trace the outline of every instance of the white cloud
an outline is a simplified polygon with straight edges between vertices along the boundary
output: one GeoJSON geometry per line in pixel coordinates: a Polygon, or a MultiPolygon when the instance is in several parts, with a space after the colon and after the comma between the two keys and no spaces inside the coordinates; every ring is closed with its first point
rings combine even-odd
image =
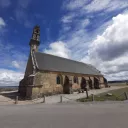
{"type": "Polygon", "coordinates": [[[68,0],[64,2],[63,7],[64,8],[65,8],[71,11],[75,11],[75,10],[77,11],[82,10],[80,11],[83,15],[84,12],[84,14],[88,12],[94,12],[103,10],[107,12],[110,11],[108,12],[112,11],[117,10],[128,7],[128,1],[126,0],[91,0],[93,1],[85,0],[72,0],[68,1],[68,0]]]}
{"type": "MultiPolygon", "coordinates": [[[[90,8],[94,8],[94,10],[96,10],[95,8],[100,8],[99,11],[102,7],[102,10],[105,6],[107,9],[107,4],[113,2],[109,0],[102,0],[104,1],[98,0],[94,0],[90,1],[86,0],[66,0],[63,5],[63,9],[67,9],[67,13],[61,18],[62,24],[62,29],[60,32],[60,36],[59,40],[61,40],[67,43],[68,46],[71,50],[72,58],[74,59],[78,59],[80,60],[83,55],[84,57],[87,53],[88,45],[97,35],[97,32],[101,33],[104,29],[107,21],[107,23],[108,23],[107,19],[111,17],[107,16],[99,20],[100,19],[97,19],[96,15],[91,14],[91,15],[86,12],[90,10],[86,9],[85,11],[85,7],[86,8],[93,3],[93,6],[90,8]],[[81,53],[81,57],[80,55],[81,53]]],[[[120,6],[119,4],[118,6],[120,6]]]]}
{"type": "Polygon", "coordinates": [[[78,21],[78,25],[77,26],[82,29],[83,29],[88,25],[90,24],[90,20],[88,19],[85,19],[78,21]]]}
{"type": "Polygon", "coordinates": [[[15,49],[17,48],[9,44],[4,45],[6,44],[0,42],[0,67],[7,68],[12,68],[22,71],[24,71],[26,64],[28,58],[27,57],[25,53],[20,52],[16,50],[15,49]]]}
{"type": "Polygon", "coordinates": [[[17,72],[10,70],[4,69],[0,69],[0,86],[18,86],[19,85],[19,81],[23,78],[23,73],[19,72],[17,72]]]}
{"type": "Polygon", "coordinates": [[[87,51],[89,40],[88,41],[89,37],[89,36],[86,30],[86,27],[90,24],[90,20],[85,18],[85,19],[78,20],[80,19],[78,19],[74,20],[74,24],[76,24],[72,27],[74,28],[70,27],[70,23],[69,25],[64,25],[63,28],[63,33],[60,35],[62,35],[60,39],[58,40],[63,40],[64,38],[64,43],[65,41],[67,45],[70,50],[70,53],[72,57],[72,59],[76,59],[80,60],[80,55],[81,57],[84,53],[84,56],[86,51],[87,51]]]}
{"type": "Polygon", "coordinates": [[[0,86],[17,86],[19,85],[19,81],[23,78],[24,70],[26,65],[27,59],[26,55],[22,53],[15,50],[13,49],[17,49],[14,46],[7,44],[6,45],[2,43],[0,43],[0,86]],[[10,68],[14,70],[9,70],[10,68]]]}
{"type": "Polygon", "coordinates": [[[124,0],[119,1],[121,0],[101,0],[103,1],[99,0],[93,0],[91,3],[86,6],[83,7],[83,11],[86,11],[90,13],[91,12],[103,11],[102,10],[105,12],[109,12],[122,9],[128,7],[128,1],[124,0]]]}
{"type": "Polygon", "coordinates": [[[110,74],[106,77],[110,80],[128,80],[128,71],[126,71],[122,72],[124,71],[114,74],[110,74]]]}
{"type": "Polygon", "coordinates": [[[24,56],[20,59],[19,60],[17,57],[23,56],[21,55],[19,55],[15,57],[17,58],[17,59],[15,60],[12,58],[13,59],[11,63],[10,67],[14,68],[20,71],[24,71],[26,66],[27,61],[27,57],[26,56],[22,55],[24,56]]]}
{"type": "Polygon", "coordinates": [[[62,22],[62,29],[60,32],[61,37],[59,39],[66,43],[68,46],[72,59],[79,60],[90,63],[97,67],[100,70],[110,79],[110,77],[113,79],[118,78],[127,72],[127,65],[128,63],[126,58],[128,57],[127,48],[128,50],[128,37],[127,33],[128,29],[127,16],[128,14],[124,14],[116,16],[116,17],[111,20],[112,17],[119,12],[123,12],[128,6],[128,1],[124,0],[90,0],[92,1],[86,0],[66,0],[63,5],[63,9],[67,11],[67,13],[63,16],[61,20],[62,22]]]}
{"type": "Polygon", "coordinates": [[[99,0],[93,0],[91,3],[84,7],[84,9],[85,9],[90,12],[100,11],[101,10],[106,9],[111,2],[111,0],[101,0],[103,1],[99,0]]]}
{"type": "Polygon", "coordinates": [[[16,61],[12,61],[12,66],[16,68],[20,68],[20,64],[16,61]]]}
{"type": "Polygon", "coordinates": [[[75,14],[73,13],[66,15],[62,17],[61,21],[64,23],[71,23],[73,18],[75,17],[75,14]]]}
{"type": "Polygon", "coordinates": [[[102,35],[98,35],[97,37],[91,44],[88,51],[88,56],[82,59],[82,61],[90,63],[94,65],[105,74],[110,79],[114,79],[118,78],[123,79],[128,79],[128,75],[125,74],[128,72],[128,50],[127,51],[128,47],[128,14],[126,13],[124,14],[120,14],[112,19],[113,23],[106,28],[102,35]]]}
{"type": "Polygon", "coordinates": [[[9,7],[11,5],[11,1],[9,0],[0,0],[0,6],[4,8],[5,7],[9,7]]]}
{"type": "Polygon", "coordinates": [[[80,8],[84,6],[88,3],[88,0],[68,0],[70,1],[65,1],[63,5],[63,7],[69,10],[72,10],[80,8]],[[67,3],[68,3],[68,4],[67,5],[67,3]]]}
{"type": "Polygon", "coordinates": [[[6,25],[6,24],[3,18],[1,16],[0,19],[0,28],[7,26],[6,25]]]}
{"type": "Polygon", "coordinates": [[[123,8],[127,8],[128,6],[128,1],[126,0],[114,0],[111,2],[110,3],[107,8],[106,11],[109,12],[116,10],[123,9],[123,8]]]}
{"type": "Polygon", "coordinates": [[[70,56],[70,51],[67,46],[64,42],[59,41],[57,42],[51,43],[49,46],[49,48],[44,50],[44,52],[50,54],[62,57],[67,58],[71,57],[70,56]]]}

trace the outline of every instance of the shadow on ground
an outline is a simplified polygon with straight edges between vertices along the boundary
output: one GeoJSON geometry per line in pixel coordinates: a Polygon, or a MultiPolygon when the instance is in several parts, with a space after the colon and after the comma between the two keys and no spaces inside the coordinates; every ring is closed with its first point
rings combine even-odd
{"type": "MultiPolygon", "coordinates": [[[[12,100],[16,100],[16,99],[18,95],[18,100],[21,101],[26,100],[24,98],[20,97],[19,93],[17,92],[19,91],[14,91],[16,92],[1,92],[0,95],[6,98],[8,98],[12,100]]],[[[0,100],[2,100],[1,98],[0,100]]]]}

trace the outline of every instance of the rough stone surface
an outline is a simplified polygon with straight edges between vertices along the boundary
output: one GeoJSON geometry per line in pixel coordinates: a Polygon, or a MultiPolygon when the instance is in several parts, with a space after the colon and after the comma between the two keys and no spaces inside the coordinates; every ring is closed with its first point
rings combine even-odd
{"type": "MultiPolygon", "coordinates": [[[[25,80],[23,80],[22,84],[26,86],[27,86],[27,90],[26,87],[23,87],[23,89],[21,84],[22,91],[21,89],[21,91],[22,93],[26,91],[26,96],[33,99],[38,97],[41,94],[45,94],[50,95],[55,94],[59,94],[63,93],[65,80],[65,76],[67,76],[69,79],[69,81],[72,81],[72,89],[73,91],[77,91],[77,90],[81,89],[81,84],[82,78],[83,76],[86,80],[87,89],[89,90],[89,86],[88,79],[89,81],[89,76],[83,75],[79,75],[67,73],[63,73],[61,74],[58,72],[54,73],[56,72],[42,72],[44,71],[36,73],[32,81],[33,81],[33,83],[34,87],[30,86],[28,88],[28,85],[32,83],[29,78],[25,80]],[[58,75],[61,75],[62,79],[62,84],[58,84],[56,83],[56,79],[58,75]],[[75,78],[73,77],[78,77],[78,83],[74,83],[73,79],[75,78]]],[[[96,77],[100,80],[100,86],[99,84],[100,88],[106,87],[105,86],[103,82],[103,78],[102,76],[98,76],[100,77],[96,77]]],[[[91,88],[94,88],[94,79],[93,77],[95,76],[91,76],[92,84],[93,87],[91,88]]]]}

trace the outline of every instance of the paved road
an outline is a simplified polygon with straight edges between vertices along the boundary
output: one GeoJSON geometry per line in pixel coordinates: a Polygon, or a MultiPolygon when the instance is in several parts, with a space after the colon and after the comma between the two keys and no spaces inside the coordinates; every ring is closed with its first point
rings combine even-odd
{"type": "Polygon", "coordinates": [[[23,105],[18,105],[0,106],[0,128],[128,128],[128,103],[122,103],[124,102],[120,103],[100,103],[92,104],[88,103],[86,104],[68,103],[49,105],[49,104],[23,105]]]}

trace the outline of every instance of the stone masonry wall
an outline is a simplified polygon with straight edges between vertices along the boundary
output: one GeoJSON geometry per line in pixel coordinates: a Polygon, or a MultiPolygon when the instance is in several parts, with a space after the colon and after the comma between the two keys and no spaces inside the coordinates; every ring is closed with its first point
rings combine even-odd
{"type": "MultiPolygon", "coordinates": [[[[32,97],[34,98],[38,96],[40,94],[54,94],[63,93],[63,86],[65,85],[63,85],[65,81],[65,76],[67,76],[68,77],[71,82],[72,80],[72,88],[73,90],[77,90],[81,88],[81,85],[80,87],[82,77],[83,77],[87,80],[89,80],[89,76],[90,78],[91,79],[93,84],[94,84],[94,76],[83,75],[79,75],[67,73],[51,72],[45,72],[41,71],[43,72],[39,72],[35,75],[34,82],[34,86],[36,86],[32,88],[32,97]],[[61,75],[62,77],[62,84],[58,84],[56,83],[56,79],[58,75],[61,75]],[[75,75],[78,79],[78,85],[76,82],[75,84],[73,80],[74,78],[75,75]]],[[[100,83],[100,87],[104,87],[103,78],[102,76],[99,77],[98,75],[101,85],[100,83]]],[[[87,87],[89,88],[88,81],[87,83],[87,87]]]]}

